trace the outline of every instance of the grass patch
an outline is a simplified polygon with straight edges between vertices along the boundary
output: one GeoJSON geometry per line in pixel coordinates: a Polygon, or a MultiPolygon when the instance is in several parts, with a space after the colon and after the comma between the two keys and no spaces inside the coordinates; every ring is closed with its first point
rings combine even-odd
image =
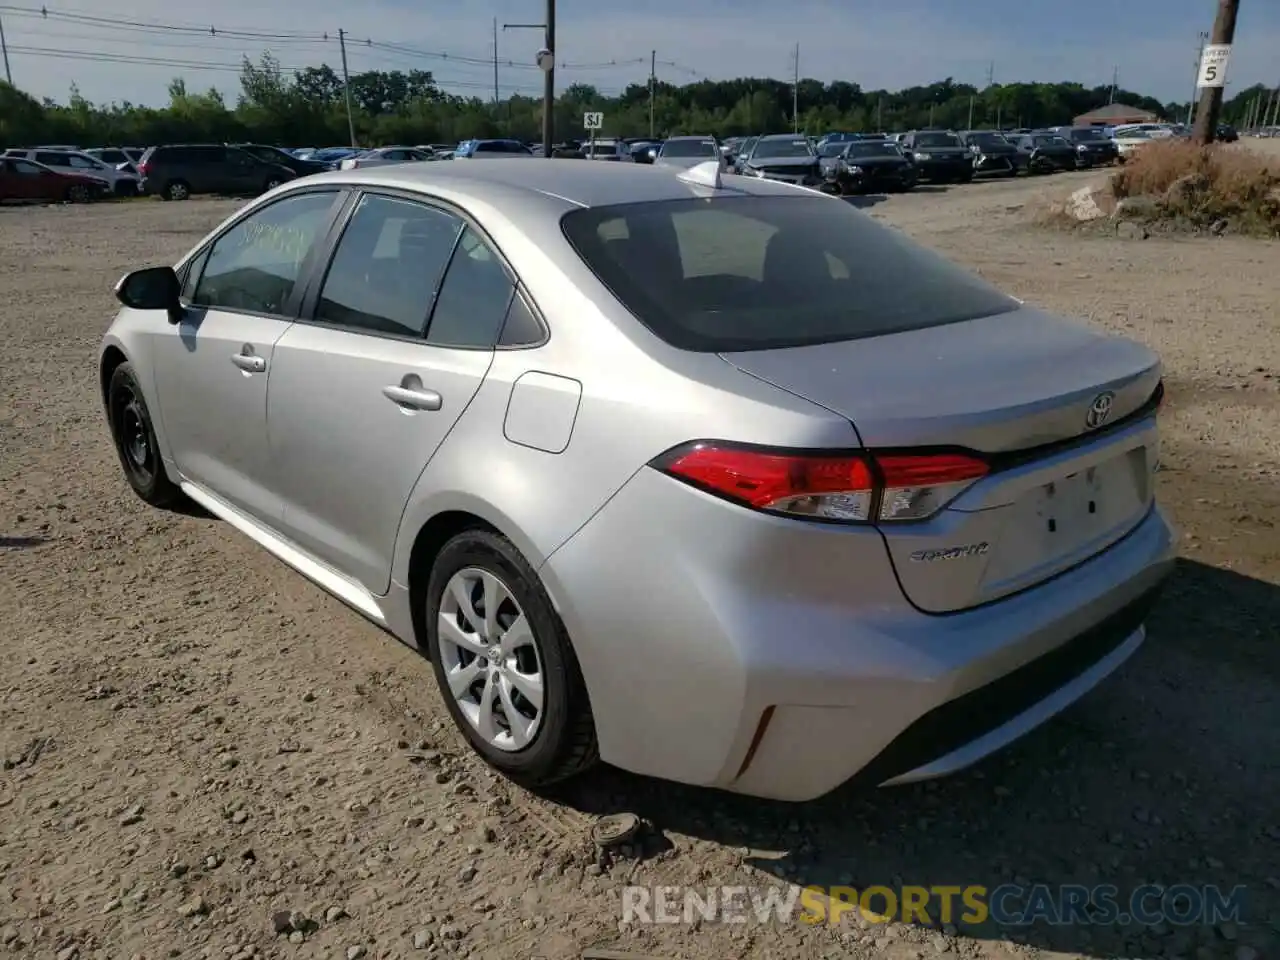
{"type": "Polygon", "coordinates": [[[1280,237],[1280,162],[1236,144],[1217,144],[1202,146],[1185,140],[1154,140],[1132,155],[1124,167],[1110,177],[1110,188],[1115,198],[1149,201],[1156,219],[1183,224],[1196,229],[1214,228],[1219,233],[1224,223],[1231,232],[1280,237]]]}

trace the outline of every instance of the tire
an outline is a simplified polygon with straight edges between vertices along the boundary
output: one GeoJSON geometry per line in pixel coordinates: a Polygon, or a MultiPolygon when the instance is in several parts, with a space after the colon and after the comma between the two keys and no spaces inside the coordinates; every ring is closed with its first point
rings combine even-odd
{"type": "Polygon", "coordinates": [[[265,183],[263,191],[264,193],[272,190],[283,183],[284,181],[276,176],[268,179],[265,183]]]}
{"type": "Polygon", "coordinates": [[[180,489],[170,480],[165,471],[151,416],[132,366],[129,362],[124,362],[114,370],[107,389],[107,411],[114,444],[127,482],[143,501],[155,507],[166,507],[183,498],[180,489]]]}
{"type": "Polygon", "coordinates": [[[181,201],[190,199],[190,187],[184,180],[175,180],[167,183],[163,189],[162,196],[165,200],[172,201],[181,201]]]}
{"type": "Polygon", "coordinates": [[[566,631],[536,573],[510,541],[495,533],[474,529],[459,534],[445,544],[431,567],[425,594],[426,646],[446,708],[471,747],[489,764],[515,782],[533,789],[552,785],[587,770],[598,761],[598,746],[586,686],[566,631]],[[502,588],[493,592],[502,600],[498,615],[499,626],[508,625],[521,613],[528,626],[525,643],[482,658],[458,645],[441,632],[464,638],[479,649],[492,650],[498,646],[484,641],[478,630],[458,631],[458,625],[475,625],[458,600],[459,591],[470,602],[472,614],[483,617],[479,608],[495,582],[502,588]],[[509,702],[520,716],[518,725],[491,714],[487,732],[479,704],[496,700],[505,684],[509,702]],[[532,667],[541,678],[541,708],[528,726],[535,704],[523,694],[532,667]],[[456,696],[449,682],[463,672],[473,681],[456,696]],[[529,731],[527,740],[517,734],[517,726],[529,731]],[[519,685],[511,681],[519,673],[526,679],[519,685]]]}
{"type": "Polygon", "coordinates": [[[66,199],[68,203],[88,203],[91,199],[91,195],[88,187],[82,184],[73,184],[67,188],[66,195],[66,199]]]}

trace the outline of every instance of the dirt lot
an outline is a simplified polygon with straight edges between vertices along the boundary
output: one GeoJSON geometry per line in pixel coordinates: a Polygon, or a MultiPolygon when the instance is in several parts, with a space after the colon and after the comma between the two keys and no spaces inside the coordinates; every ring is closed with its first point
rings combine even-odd
{"type": "Polygon", "coordinates": [[[576,958],[591,944],[662,958],[886,957],[907,960],[1053,955],[1253,958],[1275,954],[1280,907],[1280,320],[1280,247],[1242,241],[1123,240],[1041,232],[1023,222],[1035,196],[1081,179],[1075,175],[916,193],[872,205],[870,212],[976,269],[1020,297],[1152,344],[1168,364],[1162,497],[1185,532],[1183,558],[1142,653],[1102,689],[1004,755],[949,781],[870,794],[842,791],[809,806],[775,806],[603,772],[553,798],[534,798],[491,777],[447,725],[427,665],[219,522],[147,510],[120,478],[96,395],[95,347],[113,312],[112,284],[128,267],[173,260],[234,206],[222,201],[0,211],[0,642],[5,664],[0,683],[0,947],[47,957],[379,957],[576,958]],[[619,888],[626,884],[760,885],[782,879],[800,885],[1070,883],[1246,885],[1245,924],[1219,926],[978,928],[620,925],[619,888]],[[588,835],[596,814],[631,810],[655,824],[642,856],[599,868],[588,835]]]}

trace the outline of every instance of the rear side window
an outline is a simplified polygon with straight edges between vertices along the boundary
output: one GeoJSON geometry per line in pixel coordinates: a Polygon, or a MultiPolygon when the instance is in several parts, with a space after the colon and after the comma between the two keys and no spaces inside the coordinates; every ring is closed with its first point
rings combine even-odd
{"type": "Polygon", "coordinates": [[[430,314],[438,283],[456,243],[461,224],[457,217],[420,203],[371,195],[364,197],[345,228],[324,282],[314,319],[319,322],[398,336],[421,337],[430,314]]]}
{"type": "Polygon", "coordinates": [[[994,315],[1017,309],[1017,302],[976,277],[837,200],[824,197],[751,197],[682,200],[588,208],[565,214],[561,227],[576,252],[632,313],[660,338],[681,349],[709,352],[755,350],[850,340],[994,315]]]}
{"type": "Polygon", "coordinates": [[[52,167],[66,168],[72,166],[70,155],[56,152],[37,152],[34,158],[37,162],[52,167]]]}
{"type": "Polygon", "coordinates": [[[460,238],[444,279],[427,333],[427,341],[440,346],[479,348],[492,348],[502,330],[515,287],[502,262],[494,251],[475,231],[468,227],[460,238]]]}

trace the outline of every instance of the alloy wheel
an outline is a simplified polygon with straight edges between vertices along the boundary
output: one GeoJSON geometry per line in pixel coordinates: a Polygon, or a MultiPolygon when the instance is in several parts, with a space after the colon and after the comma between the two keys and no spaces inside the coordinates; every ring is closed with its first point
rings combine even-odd
{"type": "Polygon", "coordinates": [[[439,608],[438,637],[439,655],[449,690],[464,717],[486,743],[505,752],[519,751],[530,745],[540,731],[544,701],[544,677],[542,652],[528,620],[509,587],[492,571],[471,567],[456,572],[446,584],[439,608]]]}

